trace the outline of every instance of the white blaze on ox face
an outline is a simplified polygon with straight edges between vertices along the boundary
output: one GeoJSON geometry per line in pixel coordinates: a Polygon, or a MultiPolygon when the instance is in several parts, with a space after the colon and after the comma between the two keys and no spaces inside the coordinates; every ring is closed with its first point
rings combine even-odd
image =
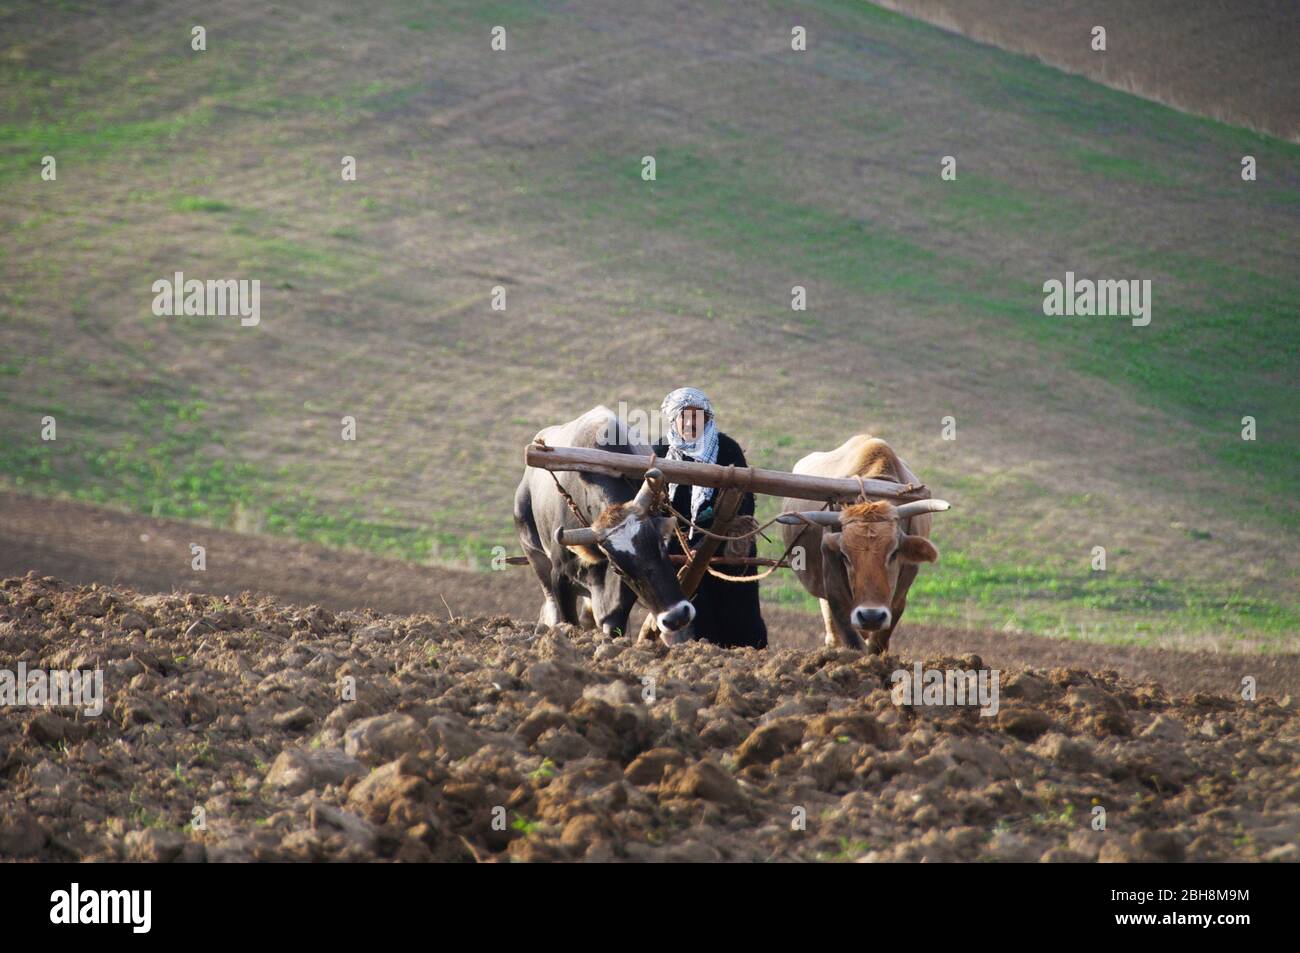
{"type": "Polygon", "coordinates": [[[602,541],[603,545],[620,554],[628,556],[635,556],[635,538],[640,526],[640,520],[634,516],[629,516],[605,535],[602,541]]]}

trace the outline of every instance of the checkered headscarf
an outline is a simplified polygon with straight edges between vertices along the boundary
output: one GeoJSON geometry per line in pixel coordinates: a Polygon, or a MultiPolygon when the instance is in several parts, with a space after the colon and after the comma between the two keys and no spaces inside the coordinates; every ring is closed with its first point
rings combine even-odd
{"type": "MultiPolygon", "coordinates": [[[[689,387],[681,387],[669,393],[662,402],[661,411],[669,423],[668,438],[669,443],[668,458],[678,460],[688,456],[698,462],[715,463],[718,455],[718,431],[711,402],[702,391],[689,387]],[[707,421],[703,430],[694,441],[686,441],[676,430],[678,416],[685,408],[701,408],[707,413],[707,421]]],[[[692,485],[690,518],[697,521],[698,514],[713,494],[713,488],[692,485]]],[[[669,484],[669,498],[676,494],[677,484],[669,484]]]]}

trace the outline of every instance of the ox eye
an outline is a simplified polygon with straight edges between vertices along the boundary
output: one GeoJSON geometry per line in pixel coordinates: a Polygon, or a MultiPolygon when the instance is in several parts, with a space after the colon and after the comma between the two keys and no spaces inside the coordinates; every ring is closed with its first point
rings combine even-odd
{"type": "Polygon", "coordinates": [[[895,561],[898,555],[898,549],[894,549],[890,554],[887,561],[893,563],[891,562],[895,561]]]}

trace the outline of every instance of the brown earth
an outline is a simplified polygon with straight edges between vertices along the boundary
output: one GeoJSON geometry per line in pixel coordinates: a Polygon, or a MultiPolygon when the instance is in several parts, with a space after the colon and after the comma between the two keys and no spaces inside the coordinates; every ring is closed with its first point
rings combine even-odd
{"type": "Polygon", "coordinates": [[[1169,106],[1294,141],[1300,141],[1300,87],[1294,80],[1300,40],[1300,7],[1291,0],[1253,0],[1248,4],[1218,0],[1063,0],[1047,4],[1032,0],[874,0],[877,4],[990,45],[1033,56],[1042,62],[1169,106]],[[1107,51],[1091,50],[1092,30],[1097,24],[1107,29],[1107,51]]]}
{"type": "MultiPolygon", "coordinates": [[[[700,642],[669,650],[657,642],[602,638],[564,625],[545,631],[513,621],[300,608],[263,599],[177,595],[143,596],[118,587],[80,587],[33,574],[0,582],[0,640],[6,658],[31,670],[101,670],[101,711],[4,707],[0,719],[0,858],[168,861],[321,860],[769,860],[966,861],[1295,860],[1300,832],[1300,723],[1292,699],[1170,694],[1157,684],[1075,669],[1021,669],[1003,675],[997,715],[985,718],[971,705],[914,705],[890,693],[891,676],[904,662],[840,650],[725,650],[700,642]]],[[[931,657],[927,668],[981,669],[981,658],[931,657]]]]}
{"type": "MultiPolygon", "coordinates": [[[[315,605],[334,611],[370,609],[397,614],[505,615],[518,620],[535,620],[541,604],[540,591],[524,566],[492,573],[418,565],[355,551],[337,550],[264,535],[250,535],[173,520],[157,519],[77,503],[0,491],[0,578],[34,571],[73,582],[124,585],[144,593],[197,592],[231,597],[245,591],[270,595],[279,601],[315,605]],[[190,543],[206,547],[206,572],[190,570],[190,543]]],[[[1249,655],[1167,650],[1043,638],[1023,633],[916,625],[903,621],[892,646],[905,657],[978,652],[991,666],[1070,666],[1096,671],[1110,668],[1132,679],[1157,681],[1171,691],[1239,692],[1242,678],[1253,676],[1261,693],[1288,694],[1300,687],[1300,654],[1249,655]]],[[[821,647],[820,618],[815,614],[767,605],[764,610],[774,647],[813,649],[821,647]]]]}

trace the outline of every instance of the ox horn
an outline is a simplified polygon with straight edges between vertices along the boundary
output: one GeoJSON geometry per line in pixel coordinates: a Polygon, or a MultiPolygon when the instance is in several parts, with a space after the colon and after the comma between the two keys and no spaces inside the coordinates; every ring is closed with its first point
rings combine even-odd
{"type": "Polygon", "coordinates": [[[663,482],[663,473],[657,468],[652,468],[646,471],[643,484],[631,504],[643,512],[648,513],[658,486],[663,482]]]}
{"type": "Polygon", "coordinates": [[[589,546],[596,545],[598,541],[598,535],[596,530],[589,528],[563,529],[559,535],[559,540],[562,545],[569,546],[589,546]]]}
{"type": "Polygon", "coordinates": [[[952,510],[953,504],[943,499],[919,499],[913,503],[906,503],[894,508],[894,519],[899,520],[909,519],[910,516],[919,516],[926,512],[944,512],[944,510],[952,510]]]}
{"type": "Polygon", "coordinates": [[[823,526],[840,526],[840,511],[818,510],[783,514],[778,519],[779,523],[796,525],[808,522],[823,526]]]}

